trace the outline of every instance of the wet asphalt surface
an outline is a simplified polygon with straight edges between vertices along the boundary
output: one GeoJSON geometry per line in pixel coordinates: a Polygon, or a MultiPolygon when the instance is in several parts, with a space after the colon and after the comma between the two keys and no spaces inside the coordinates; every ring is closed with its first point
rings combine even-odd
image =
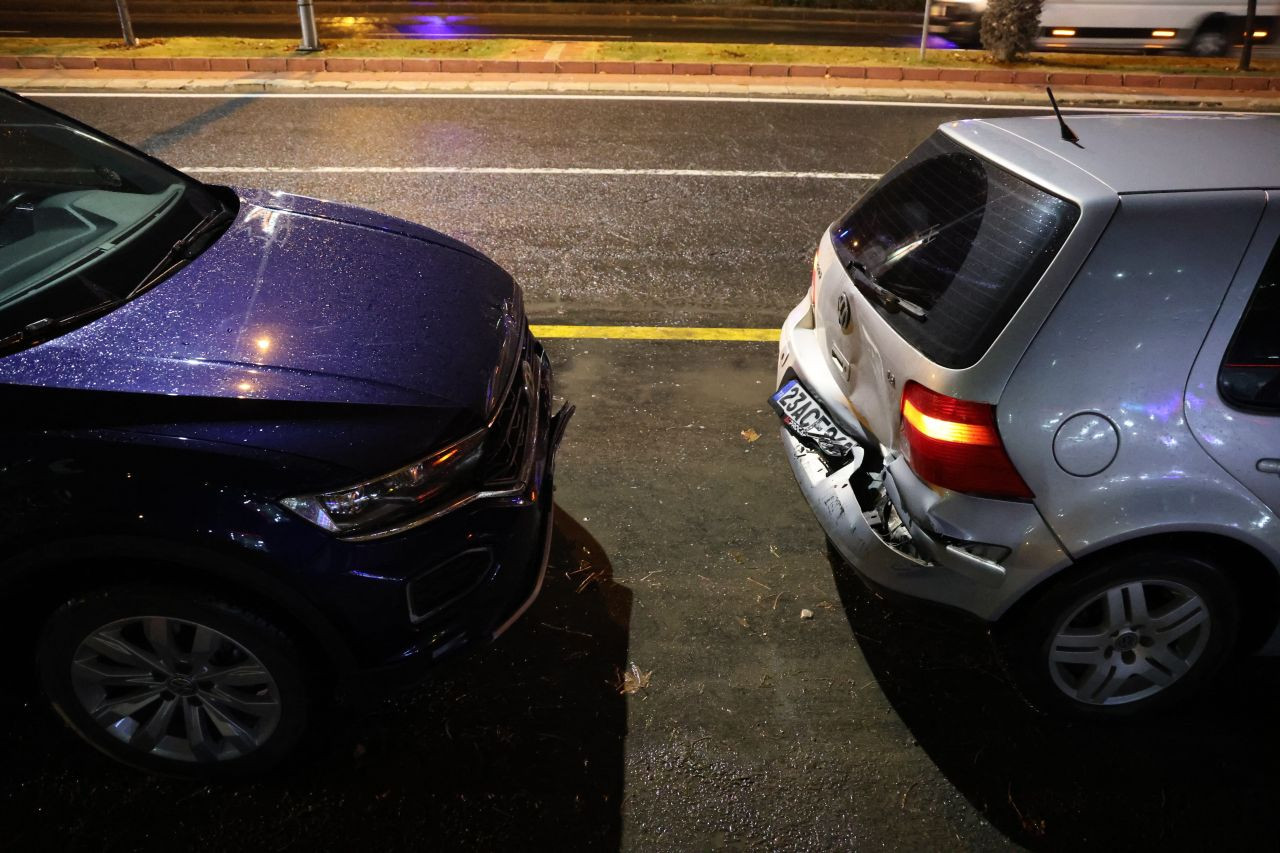
{"type": "MultiPolygon", "coordinates": [[[[326,747],[297,768],[258,782],[212,787],[153,779],[118,769],[77,742],[39,701],[19,691],[0,704],[0,826],[8,849],[599,849],[1180,849],[1258,847],[1274,841],[1280,672],[1271,660],[1242,660],[1204,702],[1150,724],[1101,728],[1057,723],[1029,711],[1006,684],[981,627],[951,613],[884,602],[827,555],[821,533],[792,482],[766,401],[773,382],[773,344],[549,340],[559,392],[579,406],[558,463],[558,514],[547,588],[519,625],[495,645],[444,668],[434,680],[334,729],[326,747]],[[627,671],[647,686],[620,693],[627,671]]],[[[234,170],[207,179],[277,188],[361,204],[436,227],[481,247],[523,281],[533,322],[775,326],[803,293],[816,236],[867,186],[866,181],[711,177],[254,173],[234,170]]],[[[941,122],[969,114],[965,108],[546,99],[370,99],[55,99],[51,104],[178,165],[236,167],[280,165],[444,165],[882,171],[941,122]]]]}

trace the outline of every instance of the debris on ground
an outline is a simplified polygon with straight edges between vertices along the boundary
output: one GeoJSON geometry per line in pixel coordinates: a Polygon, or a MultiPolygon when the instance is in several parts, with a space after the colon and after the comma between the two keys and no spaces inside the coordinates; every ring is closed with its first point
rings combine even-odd
{"type": "Polygon", "coordinates": [[[801,610],[800,615],[801,620],[811,620],[815,617],[814,611],[806,608],[801,610]]]}
{"type": "Polygon", "coordinates": [[[581,593],[593,584],[602,583],[609,580],[604,570],[596,570],[588,560],[581,560],[577,569],[565,573],[566,577],[572,580],[576,576],[586,574],[580,581],[576,592],[581,593]]]}
{"type": "Polygon", "coordinates": [[[632,662],[628,669],[619,671],[617,683],[618,692],[622,694],[634,694],[650,685],[652,671],[641,671],[636,663],[632,662]]]}
{"type": "Polygon", "coordinates": [[[760,434],[750,427],[740,432],[741,436],[749,443],[753,443],[760,438],[760,434]]]}
{"type": "Polygon", "coordinates": [[[1045,820],[1024,813],[1014,800],[1012,793],[1012,782],[1008,787],[1007,798],[1008,802],[1020,820],[1023,830],[1033,837],[1039,838],[1044,837],[1047,825],[1045,820]]]}

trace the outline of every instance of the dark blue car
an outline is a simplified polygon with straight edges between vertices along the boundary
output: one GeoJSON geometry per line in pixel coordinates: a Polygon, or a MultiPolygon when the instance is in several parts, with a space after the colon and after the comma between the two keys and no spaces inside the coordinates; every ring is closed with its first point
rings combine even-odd
{"type": "Polygon", "coordinates": [[[509,274],[475,250],[427,228],[357,208],[285,194],[205,185],[64,116],[0,90],[0,603],[8,632],[31,649],[45,693],[71,726],[92,745],[128,764],[163,773],[212,777],[266,769],[299,747],[322,707],[382,683],[417,675],[431,663],[502,633],[532,601],[541,583],[550,538],[553,456],[572,410],[551,411],[551,373],[541,346],[528,330],[519,289],[509,274]]]}

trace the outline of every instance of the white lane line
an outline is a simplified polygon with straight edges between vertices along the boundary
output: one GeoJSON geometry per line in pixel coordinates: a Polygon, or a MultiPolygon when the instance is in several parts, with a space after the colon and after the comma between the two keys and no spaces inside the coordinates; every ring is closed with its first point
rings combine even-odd
{"type": "Polygon", "coordinates": [[[302,167],[245,165],[241,166],[179,166],[182,171],[192,174],[225,173],[316,174],[467,174],[492,175],[636,176],[795,179],[844,180],[878,180],[880,173],[751,170],[670,169],[564,167],[480,167],[458,166],[324,166],[302,167]]]}
{"type": "MultiPolygon", "coordinates": [[[[489,100],[521,100],[544,101],[569,100],[594,101],[631,101],[843,106],[868,107],[898,107],[963,111],[982,110],[1051,113],[1049,105],[1008,105],[979,103],[826,98],[795,98],[786,96],[682,95],[636,94],[514,93],[411,92],[391,93],[374,91],[366,92],[320,92],[308,93],[286,92],[196,92],[37,91],[19,93],[24,96],[37,99],[58,98],[141,98],[164,99],[200,98],[209,99],[292,99],[489,100]]],[[[1152,113],[1189,112],[1185,109],[1173,109],[1069,106],[1062,105],[1063,112],[1114,113],[1152,113]]],[[[1196,114],[1273,115],[1270,111],[1250,112],[1194,110],[1196,114]]]]}

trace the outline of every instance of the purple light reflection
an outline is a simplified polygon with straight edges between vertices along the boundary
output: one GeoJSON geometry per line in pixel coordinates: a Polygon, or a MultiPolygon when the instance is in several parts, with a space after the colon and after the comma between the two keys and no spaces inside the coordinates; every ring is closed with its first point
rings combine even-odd
{"type": "Polygon", "coordinates": [[[464,25],[469,16],[455,15],[415,15],[415,23],[395,25],[395,30],[403,36],[422,39],[451,39],[483,34],[478,27],[464,25]]]}

